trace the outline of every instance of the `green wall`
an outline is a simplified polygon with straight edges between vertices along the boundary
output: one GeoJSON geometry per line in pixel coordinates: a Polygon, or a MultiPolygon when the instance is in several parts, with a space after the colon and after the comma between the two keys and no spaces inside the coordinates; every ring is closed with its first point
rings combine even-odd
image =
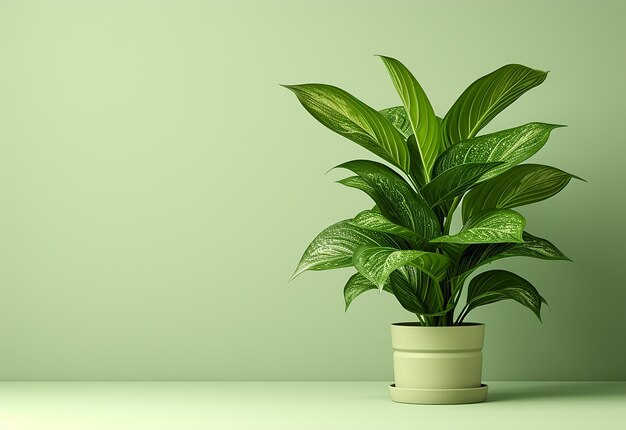
{"type": "Polygon", "coordinates": [[[366,198],[333,182],[343,176],[338,171],[323,175],[332,166],[368,153],[317,124],[279,83],[324,82],[341,86],[379,109],[399,102],[377,53],[398,57],[414,71],[441,116],[470,81],[510,61],[552,71],[546,81],[494,120],[486,132],[537,120],[570,125],[554,132],[549,144],[531,161],[550,164],[584,177],[589,183],[574,182],[554,199],[523,209],[530,231],[555,242],[576,263],[517,260],[498,265],[523,271],[549,301],[542,325],[522,306],[506,302],[476,311],[471,319],[488,323],[484,379],[626,379],[626,286],[623,281],[626,232],[624,225],[626,58],[624,54],[626,3],[619,1],[408,1],[226,2],[166,1],[3,1],[0,12],[0,379],[325,379],[392,379],[389,322],[412,319],[389,295],[366,294],[344,315],[341,289],[350,271],[308,273],[286,284],[304,248],[322,228],[339,219],[350,217],[369,204],[366,198]]]}

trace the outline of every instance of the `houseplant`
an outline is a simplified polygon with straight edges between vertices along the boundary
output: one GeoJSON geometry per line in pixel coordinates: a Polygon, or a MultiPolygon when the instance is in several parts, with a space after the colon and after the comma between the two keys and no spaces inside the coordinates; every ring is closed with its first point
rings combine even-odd
{"type": "Polygon", "coordinates": [[[553,167],[535,164],[520,164],[538,151],[558,125],[534,122],[489,134],[477,135],[488,122],[527,91],[543,82],[548,73],[515,64],[506,65],[472,83],[462,94],[443,118],[437,117],[423,89],[408,69],[396,59],[381,56],[403,104],[377,111],[338,87],[321,84],[286,85],[311,115],[328,128],[366,148],[389,164],[368,160],[348,161],[336,167],[352,172],[351,176],[339,181],[343,185],[361,190],[372,198],[374,206],[324,229],[305,250],[293,277],[307,270],[325,270],[354,266],[358,271],[349,278],[344,288],[346,310],[355,298],[366,291],[378,289],[393,294],[401,305],[416,316],[417,322],[392,324],[395,384],[390,387],[392,400],[413,403],[462,403],[483,401],[488,388],[481,384],[483,325],[465,322],[468,313],[477,307],[507,299],[514,300],[527,307],[539,318],[544,299],[530,282],[506,270],[489,270],[474,276],[467,285],[467,297],[464,306],[460,306],[461,293],[473,272],[486,264],[505,257],[526,256],[549,260],[568,260],[551,242],[525,231],[525,219],[515,208],[549,198],[564,188],[575,176],[553,167]],[[459,206],[463,225],[459,232],[451,233],[451,221],[459,206]]]}

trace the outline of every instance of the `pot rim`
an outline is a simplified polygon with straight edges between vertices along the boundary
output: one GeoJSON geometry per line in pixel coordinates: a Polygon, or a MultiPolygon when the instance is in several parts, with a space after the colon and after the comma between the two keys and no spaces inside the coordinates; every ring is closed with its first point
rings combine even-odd
{"type": "Polygon", "coordinates": [[[473,327],[484,326],[487,324],[483,323],[469,322],[464,322],[460,325],[444,326],[424,326],[419,322],[397,322],[395,323],[391,323],[392,326],[401,327],[421,328],[426,329],[456,329],[473,327]]]}

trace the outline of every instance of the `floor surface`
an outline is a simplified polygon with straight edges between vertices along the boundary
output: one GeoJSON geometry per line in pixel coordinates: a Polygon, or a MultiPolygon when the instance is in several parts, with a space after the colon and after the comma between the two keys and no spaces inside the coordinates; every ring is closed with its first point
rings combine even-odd
{"type": "Polygon", "coordinates": [[[450,406],[433,406],[398,404],[389,400],[386,382],[372,382],[0,382],[0,430],[120,430],[273,429],[310,429],[321,430],[344,429],[373,430],[430,428],[447,429],[507,429],[626,429],[626,382],[491,382],[487,403],[450,406]]]}

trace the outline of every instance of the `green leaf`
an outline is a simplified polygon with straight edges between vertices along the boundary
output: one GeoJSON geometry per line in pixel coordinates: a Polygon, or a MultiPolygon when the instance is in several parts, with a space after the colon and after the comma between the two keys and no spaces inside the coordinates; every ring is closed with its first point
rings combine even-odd
{"type": "MultiPolygon", "coordinates": [[[[375,188],[369,185],[367,181],[359,176],[352,176],[338,181],[337,182],[352,188],[358,189],[363,191],[371,197],[376,202],[386,202],[385,195],[385,191],[379,188],[375,188]]],[[[391,217],[395,216],[396,212],[393,208],[386,207],[393,203],[389,201],[389,204],[382,203],[387,209],[385,212],[391,217]]],[[[420,235],[408,229],[404,229],[411,232],[410,239],[421,239],[420,235]]],[[[376,204],[371,210],[380,214],[384,217],[380,208],[376,204]]],[[[408,238],[408,234],[403,234],[401,235],[408,238]]],[[[396,224],[398,228],[405,228],[403,227],[396,224]]],[[[378,229],[370,228],[374,231],[378,229]]],[[[398,230],[396,234],[400,235],[398,230]]],[[[419,195],[417,198],[420,199],[419,195]]],[[[411,188],[411,193],[413,193],[411,188]]],[[[393,221],[388,220],[389,222],[393,221]]]]}
{"type": "Polygon", "coordinates": [[[376,199],[372,198],[375,200],[378,199],[375,189],[368,184],[369,183],[359,176],[352,176],[336,181],[343,185],[363,191],[371,197],[376,195],[376,199]]]}
{"type": "Polygon", "coordinates": [[[292,279],[307,270],[327,270],[352,266],[352,259],[354,251],[360,246],[366,244],[370,245],[394,247],[400,245],[393,238],[383,233],[365,230],[355,226],[350,223],[351,220],[344,220],[332,225],[321,232],[311,243],[305,251],[292,277],[292,279]]]}
{"type": "Polygon", "coordinates": [[[547,260],[571,260],[564,254],[553,244],[548,240],[534,236],[527,232],[523,232],[523,242],[519,243],[476,244],[466,247],[460,257],[457,269],[457,273],[461,274],[472,271],[481,266],[503,258],[512,257],[529,257],[547,260]]]}
{"type": "Polygon", "coordinates": [[[491,162],[487,163],[471,163],[458,165],[446,171],[432,180],[421,189],[420,192],[432,207],[452,199],[463,194],[476,184],[483,174],[502,164],[502,162],[491,162]]]}
{"type": "Polygon", "coordinates": [[[389,279],[392,292],[400,304],[407,310],[415,314],[424,314],[428,312],[424,304],[419,298],[417,294],[418,289],[422,287],[421,280],[421,275],[419,271],[405,267],[392,272],[389,279]]]}
{"type": "Polygon", "coordinates": [[[532,156],[545,144],[552,130],[563,126],[558,125],[539,123],[530,123],[522,126],[485,135],[461,142],[451,147],[438,157],[433,172],[435,177],[456,166],[469,163],[505,162],[503,164],[487,172],[481,177],[481,181],[495,176],[532,156]]]}
{"type": "MultiPolygon", "coordinates": [[[[433,285],[428,285],[430,278],[413,268],[405,266],[391,273],[388,282],[384,285],[383,290],[394,295],[400,304],[408,311],[418,315],[429,316],[438,316],[443,314],[454,309],[450,305],[445,311],[429,311],[418,295],[418,291],[424,295],[428,295],[428,290],[436,287],[433,285]]],[[[374,290],[378,290],[378,287],[362,275],[359,272],[350,277],[344,288],[344,298],[346,311],[356,297],[367,291],[374,290]]]]}
{"type": "Polygon", "coordinates": [[[442,243],[438,244],[440,248],[444,250],[445,254],[452,260],[454,264],[456,264],[464,250],[468,245],[464,244],[448,242],[446,243],[442,243]]]}
{"type": "Polygon", "coordinates": [[[445,274],[445,270],[449,263],[449,259],[441,254],[427,252],[414,250],[398,250],[393,248],[368,245],[363,245],[354,250],[353,263],[358,271],[381,289],[393,271],[405,265],[409,265],[430,276],[435,279],[439,279],[445,274]]]}
{"type": "MultiPolygon", "coordinates": [[[[413,132],[404,106],[395,106],[379,110],[379,112],[406,137],[410,136],[413,132]]],[[[441,126],[443,119],[439,117],[436,117],[441,130],[441,126]]]]}
{"type": "Polygon", "coordinates": [[[284,86],[295,93],[300,102],[311,115],[328,128],[360,145],[406,172],[409,172],[409,161],[408,151],[405,140],[398,130],[392,125],[378,112],[345,91],[334,86],[322,84],[286,85],[284,86]]]}
{"type": "Polygon", "coordinates": [[[407,310],[412,313],[426,317],[440,316],[455,309],[453,303],[442,310],[438,307],[438,298],[437,300],[439,286],[435,284],[429,276],[424,274],[411,266],[405,266],[390,273],[390,283],[392,292],[400,304],[407,310]]]}
{"type": "Polygon", "coordinates": [[[336,167],[350,170],[358,175],[369,185],[370,189],[361,188],[374,200],[383,215],[393,222],[398,224],[416,233],[422,238],[429,239],[438,236],[441,230],[438,219],[426,201],[418,194],[413,189],[399,174],[383,164],[367,160],[354,160],[342,164],[336,167]]]}
{"type": "Polygon", "coordinates": [[[446,243],[467,244],[490,243],[519,242],[523,242],[522,235],[525,225],[525,220],[522,215],[512,210],[504,209],[498,209],[494,210],[487,210],[476,215],[468,220],[459,233],[448,236],[444,235],[430,241],[432,243],[446,243]]]}
{"type": "MultiPolygon", "coordinates": [[[[346,311],[355,298],[367,291],[372,290],[377,290],[379,288],[359,273],[356,273],[350,277],[345,286],[343,291],[345,304],[345,311],[346,311]]],[[[383,290],[393,294],[390,284],[388,283],[384,285],[383,290]]]]}
{"type": "Polygon", "coordinates": [[[453,105],[444,118],[443,127],[444,144],[447,148],[459,142],[472,138],[493,118],[527,91],[543,82],[547,76],[546,72],[529,68],[518,64],[508,64],[477,80],[466,89],[453,105]]]}
{"type": "Polygon", "coordinates": [[[463,221],[485,209],[498,208],[512,208],[530,204],[546,199],[556,194],[564,188],[575,176],[553,167],[534,164],[522,164],[514,167],[496,177],[482,183],[469,192],[463,200],[462,213],[463,221]]]}
{"type": "Polygon", "coordinates": [[[371,230],[391,234],[412,240],[419,239],[415,232],[392,222],[379,212],[369,210],[365,210],[360,213],[350,222],[351,224],[366,230],[371,230]]]}
{"type": "Polygon", "coordinates": [[[397,106],[388,108],[379,111],[403,136],[406,140],[409,136],[413,134],[412,127],[405,110],[403,106],[397,106]]]}
{"type": "MultiPolygon", "coordinates": [[[[419,83],[407,68],[399,61],[390,57],[380,56],[387,68],[396,89],[401,98],[412,127],[413,133],[417,140],[420,159],[424,165],[425,183],[429,182],[431,169],[437,157],[442,150],[442,145],[438,122],[430,102],[419,83]]],[[[418,161],[412,158],[412,162],[418,161]]]]}
{"type": "Polygon", "coordinates": [[[541,320],[540,312],[542,303],[545,303],[545,299],[541,296],[532,284],[526,280],[515,274],[504,270],[491,270],[478,275],[471,280],[468,288],[467,309],[467,313],[477,307],[503,300],[514,300],[528,308],[541,320]]]}
{"type": "MultiPolygon", "coordinates": [[[[379,111],[388,121],[394,125],[407,140],[407,144],[409,153],[409,158],[412,160],[421,160],[421,156],[419,147],[405,109],[403,106],[396,106],[379,111]]],[[[422,163],[416,162],[410,162],[410,177],[421,187],[426,184],[425,175],[425,169],[422,163]]],[[[441,123],[441,119],[437,118],[439,124],[441,123]]]]}
{"type": "Polygon", "coordinates": [[[428,182],[426,178],[426,171],[423,163],[416,161],[421,159],[422,155],[421,155],[417,141],[414,134],[412,134],[408,137],[407,141],[409,156],[411,160],[416,160],[415,162],[411,162],[409,176],[414,180],[418,187],[418,189],[424,186],[428,182]]]}

